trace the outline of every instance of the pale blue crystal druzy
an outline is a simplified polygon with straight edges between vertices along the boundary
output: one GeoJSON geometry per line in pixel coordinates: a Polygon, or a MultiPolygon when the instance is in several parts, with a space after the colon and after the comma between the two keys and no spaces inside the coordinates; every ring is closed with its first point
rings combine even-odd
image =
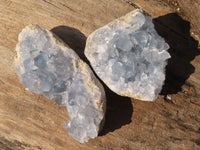
{"type": "Polygon", "coordinates": [[[148,101],[152,101],[156,99],[158,95],[162,88],[163,83],[165,79],[165,72],[166,60],[171,57],[167,51],[169,47],[162,37],[159,36],[154,28],[154,26],[150,17],[144,15],[140,10],[136,10],[112,22],[105,26],[100,28],[95,31],[88,37],[85,52],[85,54],[94,70],[97,74],[104,82],[109,88],[120,95],[127,96],[138,99],[148,101]]]}

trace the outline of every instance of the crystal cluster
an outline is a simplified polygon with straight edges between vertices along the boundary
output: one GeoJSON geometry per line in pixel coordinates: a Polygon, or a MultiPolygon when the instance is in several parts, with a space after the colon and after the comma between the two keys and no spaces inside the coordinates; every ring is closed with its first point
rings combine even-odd
{"type": "Polygon", "coordinates": [[[163,82],[165,79],[165,72],[166,60],[170,58],[170,54],[166,51],[169,47],[167,43],[165,43],[164,39],[159,36],[155,30],[152,21],[150,17],[144,15],[140,10],[136,10],[129,13],[121,18],[117,19],[105,26],[100,28],[95,31],[88,37],[86,45],[85,54],[89,61],[90,61],[91,65],[96,73],[104,82],[109,88],[120,95],[134,98],[146,101],[152,101],[156,99],[158,95],[162,88],[163,82]]]}
{"type": "Polygon", "coordinates": [[[19,42],[17,45],[16,49],[18,56],[16,60],[16,72],[19,78],[26,90],[33,92],[37,94],[43,95],[49,99],[57,102],[58,104],[67,106],[67,108],[70,119],[65,125],[70,135],[77,140],[82,143],[87,141],[91,138],[93,138],[97,136],[103,124],[106,104],[105,93],[103,88],[99,81],[96,78],[91,70],[88,65],[81,60],[80,59],[77,54],[53,34],[49,31],[43,28],[36,25],[31,25],[22,30],[19,36],[19,42]]]}

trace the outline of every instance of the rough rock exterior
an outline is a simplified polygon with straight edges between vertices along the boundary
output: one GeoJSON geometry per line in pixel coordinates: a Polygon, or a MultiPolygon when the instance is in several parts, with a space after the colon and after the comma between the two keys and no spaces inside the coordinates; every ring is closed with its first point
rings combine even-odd
{"type": "Polygon", "coordinates": [[[88,65],[81,60],[80,59],[77,54],[53,34],[49,31],[43,28],[36,25],[31,25],[23,29],[19,36],[19,42],[17,45],[16,50],[18,54],[18,58],[16,60],[16,71],[22,84],[28,91],[43,95],[61,105],[66,105],[70,119],[65,125],[70,135],[77,140],[82,143],[87,141],[91,138],[98,136],[99,131],[103,124],[106,104],[105,94],[104,90],[102,86],[96,78],[91,70],[88,65]]]}
{"type": "Polygon", "coordinates": [[[170,54],[166,51],[169,47],[167,43],[165,43],[164,39],[159,36],[155,30],[152,21],[150,17],[143,15],[140,9],[129,13],[123,17],[117,19],[105,26],[99,29],[94,32],[88,37],[85,52],[86,57],[88,58],[93,68],[97,74],[105,83],[109,88],[120,95],[126,96],[146,101],[152,101],[156,99],[162,88],[163,82],[165,79],[165,72],[166,60],[170,58],[170,54]]]}

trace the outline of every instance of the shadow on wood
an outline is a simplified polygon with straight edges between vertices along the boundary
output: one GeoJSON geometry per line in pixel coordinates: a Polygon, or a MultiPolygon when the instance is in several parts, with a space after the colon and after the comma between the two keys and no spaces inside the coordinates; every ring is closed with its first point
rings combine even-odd
{"type": "MultiPolygon", "coordinates": [[[[100,134],[100,136],[102,136],[117,129],[118,129],[124,125],[128,124],[131,122],[131,118],[133,111],[132,103],[130,98],[120,96],[111,91],[97,76],[95,73],[96,76],[101,82],[104,87],[106,93],[107,101],[107,106],[105,120],[105,124],[100,134]]],[[[88,60],[87,59],[84,54],[84,51],[86,43],[86,36],[78,30],[77,29],[65,26],[60,26],[53,28],[51,31],[59,37],[73,49],[78,54],[81,59],[85,61],[88,65],[90,65],[88,60]]]]}
{"type": "Polygon", "coordinates": [[[187,21],[183,20],[180,16],[175,13],[171,13],[164,16],[161,16],[157,18],[153,19],[153,22],[157,31],[159,35],[163,37],[170,47],[169,52],[172,58],[168,60],[168,64],[166,67],[166,79],[161,94],[165,95],[170,94],[175,94],[180,91],[182,86],[189,77],[195,70],[194,66],[190,63],[196,56],[200,54],[197,47],[198,47],[198,42],[193,39],[190,35],[190,23],[187,21]]]}
{"type": "Polygon", "coordinates": [[[85,45],[86,43],[86,39],[87,39],[85,35],[78,30],[74,28],[65,26],[58,26],[54,28],[51,31],[64,41],[65,43],[69,45],[69,47],[73,49],[79,56],[81,59],[87,63],[89,63],[87,59],[84,54],[85,45]]]}

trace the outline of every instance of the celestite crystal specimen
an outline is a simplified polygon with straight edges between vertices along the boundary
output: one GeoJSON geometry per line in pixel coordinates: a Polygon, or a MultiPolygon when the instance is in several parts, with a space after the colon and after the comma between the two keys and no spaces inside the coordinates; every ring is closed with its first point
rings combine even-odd
{"type": "Polygon", "coordinates": [[[98,29],[94,32],[88,37],[85,52],[86,57],[88,58],[92,66],[96,73],[104,82],[109,88],[120,95],[134,98],[146,101],[152,101],[156,99],[162,88],[163,82],[165,79],[165,67],[167,63],[166,60],[170,58],[170,54],[166,51],[169,47],[167,43],[165,43],[164,39],[159,36],[155,30],[152,21],[150,17],[144,15],[140,10],[136,10],[131,12],[124,16],[120,18],[115,20],[107,25],[98,29]]]}
{"type": "Polygon", "coordinates": [[[103,126],[106,103],[105,93],[103,88],[99,81],[96,78],[91,70],[88,65],[81,60],[80,59],[77,54],[52,33],[45,29],[36,25],[32,25],[25,27],[19,35],[19,42],[17,45],[16,50],[18,54],[18,58],[16,60],[16,71],[18,75],[21,82],[27,91],[46,96],[47,98],[56,102],[61,105],[66,105],[70,119],[65,125],[70,135],[75,139],[82,143],[87,141],[91,138],[95,138],[98,134],[102,126],[103,126]]]}

